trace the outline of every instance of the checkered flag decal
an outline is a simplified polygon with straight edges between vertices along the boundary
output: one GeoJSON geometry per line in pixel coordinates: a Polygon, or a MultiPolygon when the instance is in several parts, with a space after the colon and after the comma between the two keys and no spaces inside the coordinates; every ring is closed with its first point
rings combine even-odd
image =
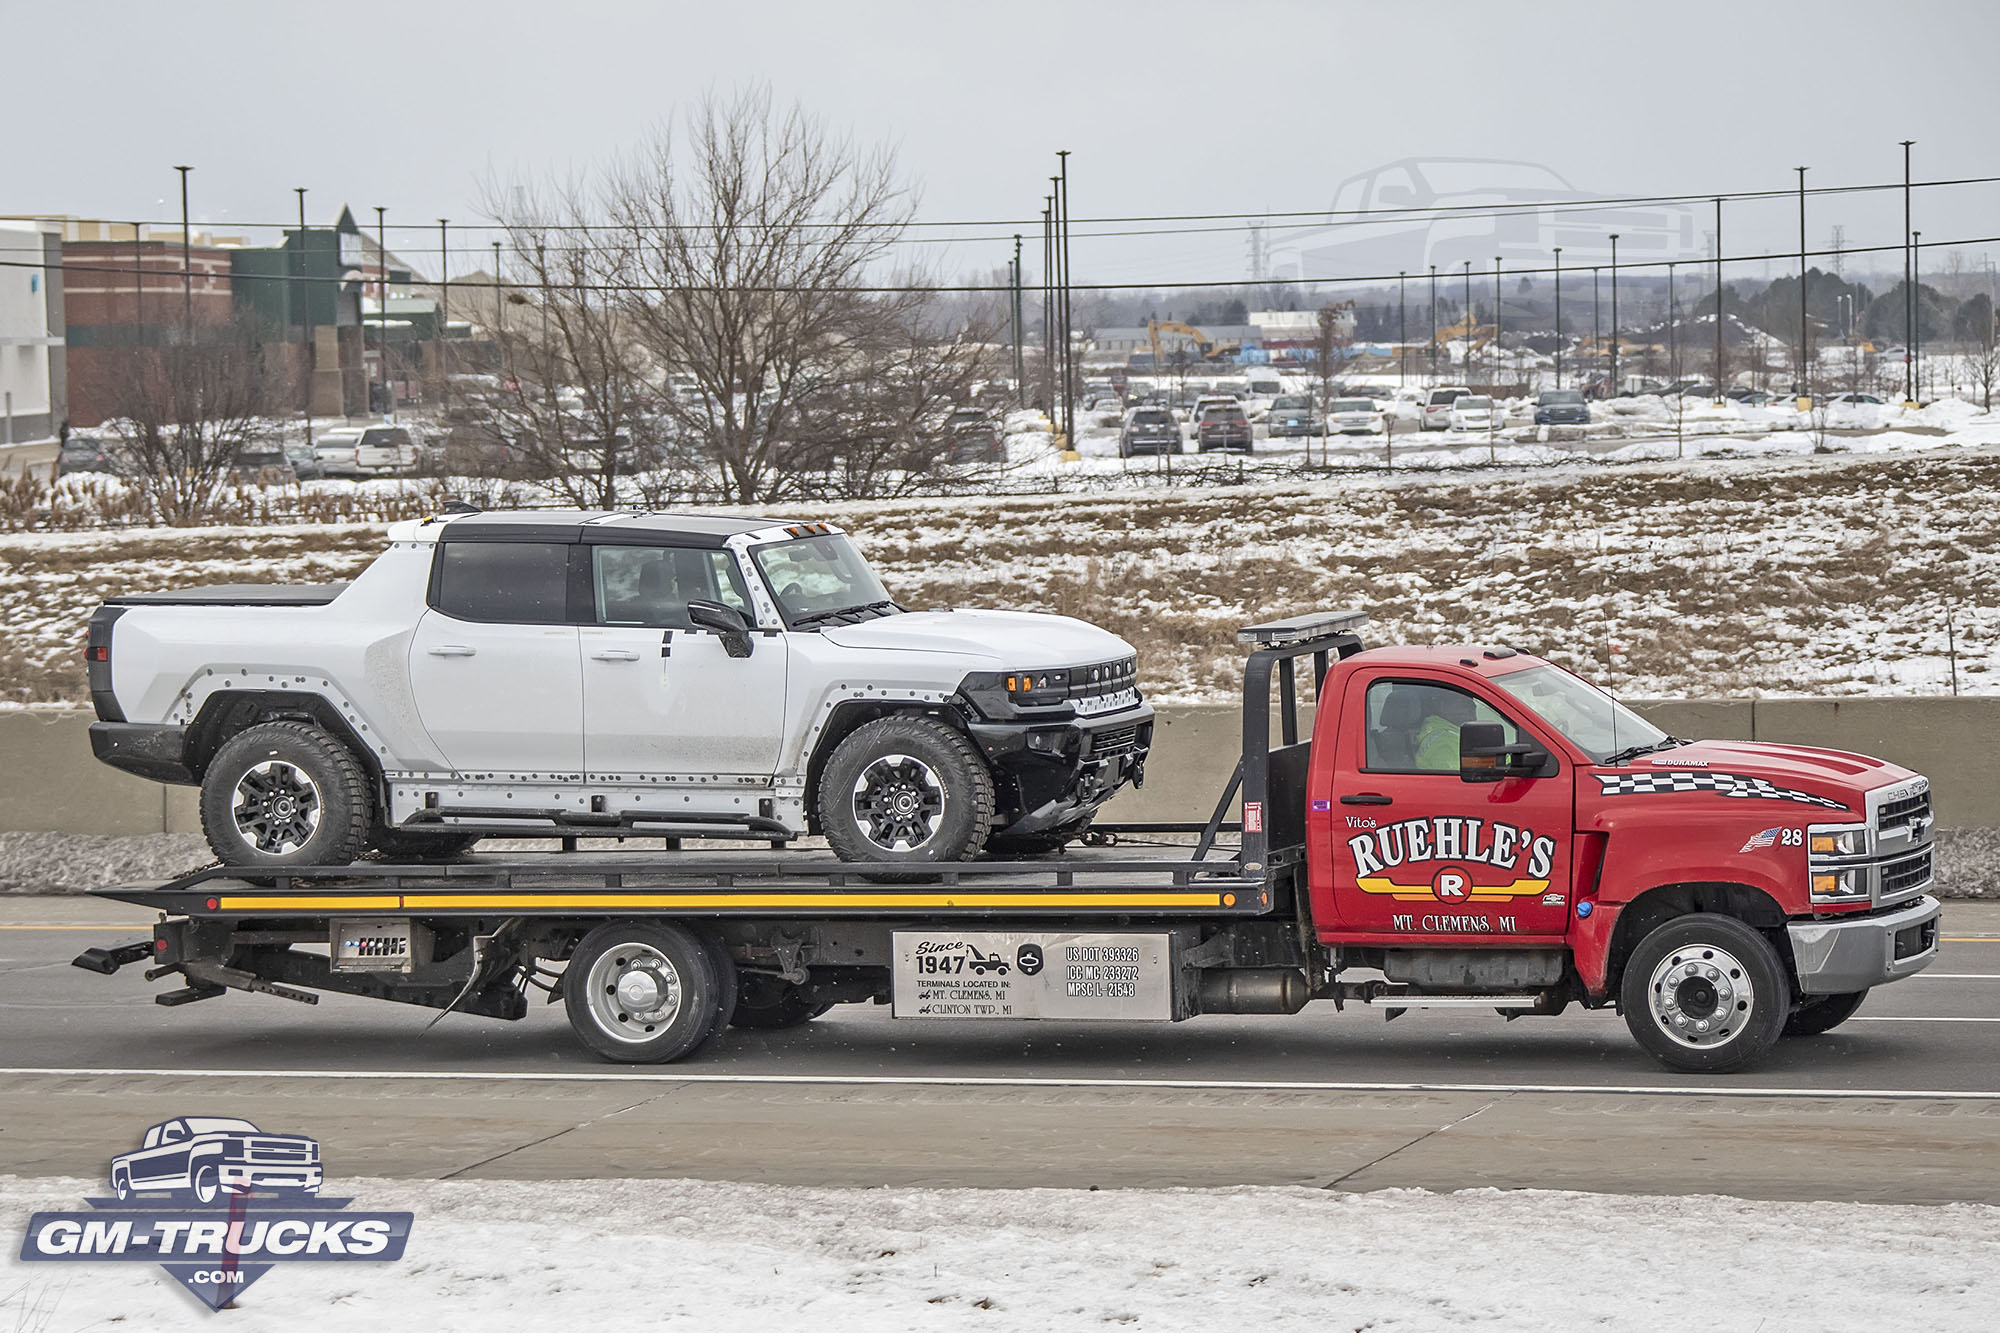
{"type": "Polygon", "coordinates": [[[1708,792],[1731,798],[1787,801],[1843,810],[1850,808],[1846,803],[1778,786],[1765,779],[1724,773],[1674,771],[1621,774],[1595,774],[1606,796],[1708,792]]]}

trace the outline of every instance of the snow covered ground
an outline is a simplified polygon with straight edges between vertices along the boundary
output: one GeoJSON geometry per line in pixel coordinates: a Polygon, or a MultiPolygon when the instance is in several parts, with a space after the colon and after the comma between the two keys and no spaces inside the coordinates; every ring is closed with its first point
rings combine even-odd
{"type": "MultiPolygon", "coordinates": [[[[1154,1330],[1669,1330],[1988,1330],[2000,1301],[2000,1207],[1761,1203],[1714,1197],[1671,1198],[1477,1190],[1453,1194],[1254,1188],[1213,1191],[824,1190],[681,1181],[419,1183],[342,1179],[359,1208],[415,1211],[407,1258],[393,1266],[288,1264],[262,1277],[229,1313],[211,1314],[150,1265],[24,1265],[12,1259],[0,1283],[0,1319],[21,1330],[101,1328],[277,1330],[480,1329],[516,1326],[722,1329],[790,1326],[834,1333],[903,1329],[1060,1330],[1109,1327],[1154,1330]]],[[[0,1179],[8,1235],[18,1235],[29,1210],[75,1208],[99,1181],[0,1179]]]]}

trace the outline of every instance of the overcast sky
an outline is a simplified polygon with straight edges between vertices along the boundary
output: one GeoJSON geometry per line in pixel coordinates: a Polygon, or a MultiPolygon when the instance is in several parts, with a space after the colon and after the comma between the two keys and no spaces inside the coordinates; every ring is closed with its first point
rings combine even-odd
{"type": "MultiPolygon", "coordinates": [[[[1404,156],[1521,159],[1546,166],[1581,190],[1611,194],[1695,194],[1790,187],[1802,163],[1813,186],[1856,185],[1901,179],[1900,139],[1915,139],[1917,179],[2000,175],[1992,65],[2000,16],[1989,0],[1619,3],[1088,3],[790,3],[348,0],[338,4],[0,0],[13,131],[0,180],[0,212],[177,219],[174,163],[193,164],[192,211],[199,224],[268,241],[247,224],[285,222],[303,184],[316,222],[386,204],[390,223],[481,222],[480,179],[589,166],[711,88],[727,93],[761,81],[865,140],[890,140],[921,189],[924,220],[1023,219],[1033,266],[1040,205],[1058,148],[1070,148],[1077,279],[1124,283],[1245,279],[1250,257],[1243,232],[1089,240],[1087,217],[1327,209],[1342,180],[1404,156]]],[[[2000,234],[2000,188],[1978,186],[1919,193],[1916,224],[1930,242],[2000,234]]],[[[1808,235],[1820,247],[1840,221],[1849,245],[1900,245],[1900,195],[1814,200],[1808,235]]],[[[1797,245],[1795,203],[1730,205],[1730,254],[1797,245]]],[[[975,228],[929,257],[949,277],[1004,264],[1010,226],[975,228]]],[[[391,247],[418,256],[436,240],[391,233],[391,247]]]]}

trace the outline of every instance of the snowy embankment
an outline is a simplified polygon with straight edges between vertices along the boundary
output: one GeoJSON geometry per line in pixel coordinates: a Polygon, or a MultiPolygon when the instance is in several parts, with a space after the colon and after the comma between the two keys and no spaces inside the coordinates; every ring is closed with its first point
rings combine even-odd
{"type": "MultiPolygon", "coordinates": [[[[680,1181],[410,1183],[342,1180],[361,1208],[415,1211],[408,1254],[396,1265],[291,1263],[263,1276],[228,1313],[212,1315],[150,1265],[10,1265],[0,1294],[15,1327],[277,1330],[484,1329],[519,1320],[701,1329],[788,1325],[833,1333],[922,1328],[1030,1330],[1130,1327],[1152,1330],[1489,1330],[1610,1329],[1987,1330],[2000,1295],[1993,1242],[2000,1207],[1760,1203],[1713,1197],[1623,1197],[1554,1192],[1372,1193],[1260,1188],[1207,1191],[826,1190],[680,1181]]],[[[0,1180],[9,1235],[18,1235],[29,1210],[70,1208],[98,1182],[0,1180]]]]}

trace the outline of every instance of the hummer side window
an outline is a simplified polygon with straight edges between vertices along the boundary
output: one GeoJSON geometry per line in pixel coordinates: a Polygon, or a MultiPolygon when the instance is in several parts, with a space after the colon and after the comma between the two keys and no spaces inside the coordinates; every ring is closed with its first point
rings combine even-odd
{"type": "Polygon", "coordinates": [[[1370,685],[1367,692],[1366,770],[1380,772],[1432,772],[1456,774],[1460,769],[1459,729],[1468,722],[1500,723],[1506,730],[1506,744],[1518,742],[1518,728],[1489,705],[1469,693],[1441,684],[1417,681],[1379,680],[1370,685]]]}
{"type": "Polygon", "coordinates": [[[562,624],[567,623],[568,546],[560,543],[459,541],[440,545],[434,607],[445,614],[466,621],[509,624],[562,624]]]}
{"type": "Polygon", "coordinates": [[[734,559],[728,551],[654,547],[595,546],[593,552],[596,617],[599,624],[693,629],[686,607],[691,600],[719,601],[750,617],[752,612],[734,559]]]}

